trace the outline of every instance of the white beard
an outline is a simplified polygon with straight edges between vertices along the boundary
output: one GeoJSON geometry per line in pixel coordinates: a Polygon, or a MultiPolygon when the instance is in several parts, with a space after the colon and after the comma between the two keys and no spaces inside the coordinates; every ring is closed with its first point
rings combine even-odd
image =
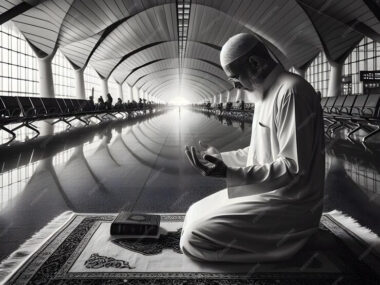
{"type": "Polygon", "coordinates": [[[244,91],[245,96],[244,96],[246,104],[247,103],[255,103],[261,101],[263,97],[263,88],[261,87],[257,87],[252,91],[246,90],[242,90],[243,93],[244,91]]]}

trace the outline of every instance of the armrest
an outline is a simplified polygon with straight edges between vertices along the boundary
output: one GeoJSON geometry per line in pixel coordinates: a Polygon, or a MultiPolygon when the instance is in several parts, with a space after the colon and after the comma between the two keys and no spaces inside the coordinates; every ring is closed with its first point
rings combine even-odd
{"type": "Polygon", "coordinates": [[[341,112],[344,111],[345,111],[346,114],[350,113],[349,112],[349,107],[343,107],[341,108],[341,112]]]}
{"type": "Polygon", "coordinates": [[[373,116],[374,114],[374,108],[364,107],[361,112],[361,113],[365,115],[369,115],[373,116]],[[369,113],[366,112],[369,111],[369,113]]]}

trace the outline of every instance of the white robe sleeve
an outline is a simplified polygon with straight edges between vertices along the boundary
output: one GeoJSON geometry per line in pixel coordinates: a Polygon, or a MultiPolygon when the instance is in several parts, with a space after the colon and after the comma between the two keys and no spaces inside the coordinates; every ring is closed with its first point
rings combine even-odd
{"type": "Polygon", "coordinates": [[[246,166],[248,153],[249,151],[249,146],[245,147],[245,148],[227,152],[222,152],[221,154],[223,162],[228,166],[235,167],[241,167],[246,166]]]}
{"type": "MultiPolygon", "coordinates": [[[[303,102],[298,102],[297,111],[297,122],[303,122],[303,126],[299,127],[296,123],[296,115],[295,90],[289,89],[283,96],[276,115],[277,138],[279,145],[279,152],[277,157],[273,162],[261,165],[257,165],[241,167],[227,166],[227,185],[230,191],[241,188],[240,186],[254,184],[254,187],[249,187],[250,194],[258,194],[271,191],[287,185],[292,182],[299,172],[303,171],[302,169],[306,167],[307,161],[311,160],[313,139],[313,128],[310,124],[310,112],[308,115],[307,107],[303,108],[303,102]],[[297,146],[297,138],[302,140],[302,146],[303,150],[301,151],[302,161],[299,160],[299,150],[297,146]]],[[[235,196],[232,192],[230,196],[235,196]]],[[[270,141],[267,146],[270,147],[270,141]]]]}

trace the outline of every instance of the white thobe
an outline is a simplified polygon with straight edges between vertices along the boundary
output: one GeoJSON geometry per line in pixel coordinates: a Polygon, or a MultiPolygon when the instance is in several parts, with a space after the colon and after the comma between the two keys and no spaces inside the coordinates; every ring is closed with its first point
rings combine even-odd
{"type": "Polygon", "coordinates": [[[265,79],[263,91],[255,94],[255,108],[250,146],[239,150],[221,153],[224,162],[227,166],[227,188],[211,195],[193,204],[186,214],[180,244],[184,253],[195,259],[213,261],[240,262],[264,262],[288,259],[298,252],[310,237],[317,231],[322,211],[325,168],[323,122],[322,112],[318,96],[309,83],[299,76],[286,72],[278,66],[265,79]]]}

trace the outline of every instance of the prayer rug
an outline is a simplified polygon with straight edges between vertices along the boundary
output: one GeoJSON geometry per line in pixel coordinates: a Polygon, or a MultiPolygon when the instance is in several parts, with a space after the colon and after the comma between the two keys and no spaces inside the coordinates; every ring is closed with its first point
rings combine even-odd
{"type": "Polygon", "coordinates": [[[53,235],[8,279],[7,284],[173,284],[218,284],[222,285],[237,284],[359,284],[380,284],[380,279],[376,272],[379,259],[359,241],[328,214],[323,215],[320,225],[320,235],[327,237],[328,242],[318,241],[318,246],[308,245],[294,257],[286,262],[242,264],[200,262],[193,261],[182,253],[179,247],[180,232],[184,217],[184,214],[162,214],[161,223],[161,235],[159,239],[150,241],[142,240],[133,242],[125,239],[111,239],[109,234],[111,222],[117,215],[109,214],[100,215],[88,214],[74,214],[67,223],[53,235]]]}

